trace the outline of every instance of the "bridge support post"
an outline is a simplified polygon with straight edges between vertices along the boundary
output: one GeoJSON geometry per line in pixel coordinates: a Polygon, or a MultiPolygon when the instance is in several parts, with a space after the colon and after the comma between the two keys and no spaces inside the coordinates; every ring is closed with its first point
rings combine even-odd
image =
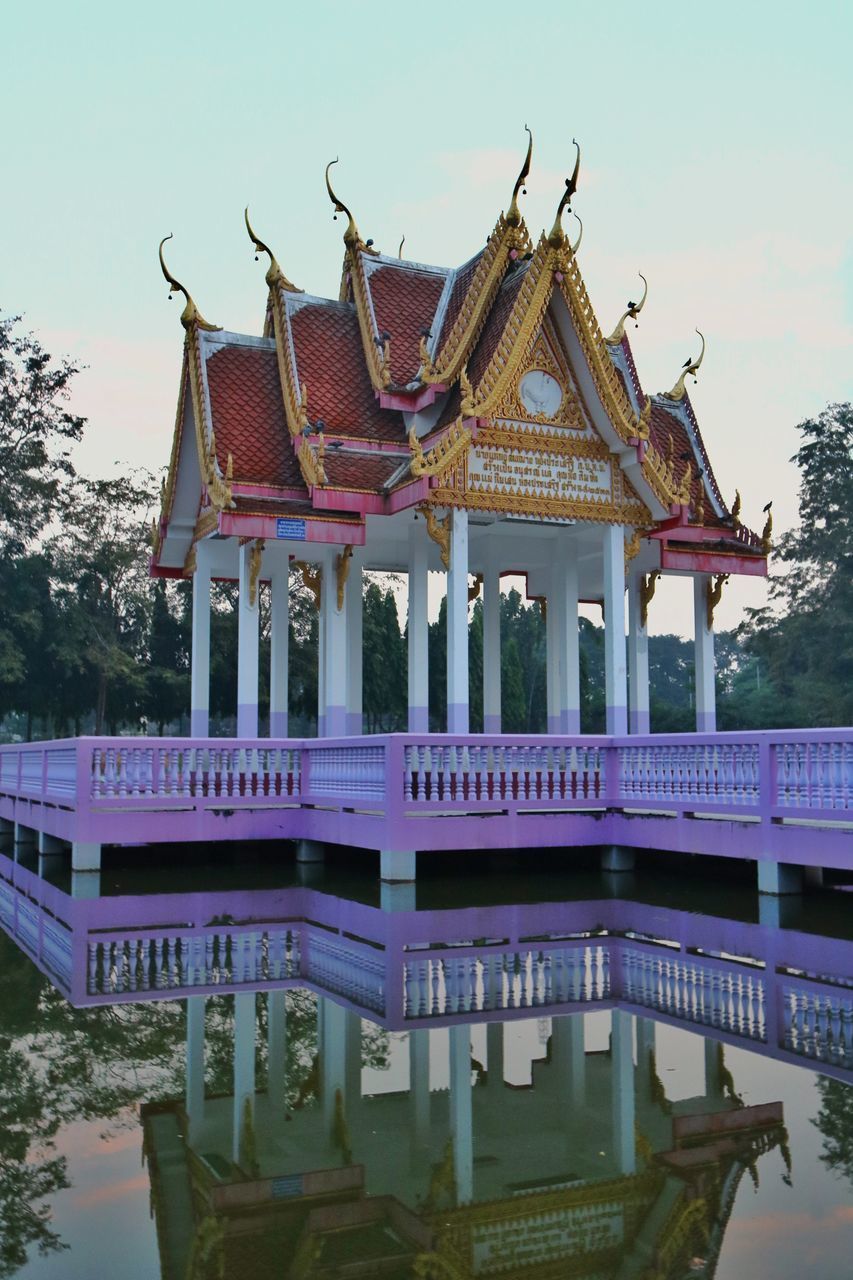
{"type": "Polygon", "coordinates": [[[38,852],[41,857],[49,857],[62,854],[68,847],[68,842],[64,841],[60,838],[40,831],[37,838],[38,846],[38,852]]]}
{"type": "Polygon", "coordinates": [[[454,1171],[457,1191],[457,1205],[469,1204],[473,1198],[473,1128],[470,1041],[470,1027],[466,1025],[454,1025],[449,1028],[450,1047],[450,1113],[454,1171]]]}
{"type": "Polygon", "coordinates": [[[199,1127],[204,1118],[204,1056],[205,1008],[206,998],[202,996],[189,996],[186,1001],[186,1082],[185,1103],[189,1130],[188,1137],[191,1144],[197,1139],[199,1127]]]}
{"type": "Polygon", "coordinates": [[[769,860],[758,861],[758,891],[762,894],[772,894],[776,895],[801,893],[803,889],[803,868],[797,865],[781,863],[769,860]]]}
{"type": "Polygon", "coordinates": [[[301,864],[316,863],[323,863],[325,859],[325,845],[320,841],[309,839],[301,839],[296,842],[296,861],[301,864]]]}
{"type": "Polygon", "coordinates": [[[611,1016],[611,1105],[613,1154],[619,1172],[624,1175],[634,1174],[636,1165],[635,1142],[635,1088],[632,1039],[632,1015],[621,1010],[613,1010],[611,1016]]]}
{"type": "Polygon", "coordinates": [[[282,990],[269,991],[267,998],[268,1043],[267,1066],[267,1101],[274,1115],[279,1116],[284,1113],[284,1091],[286,1072],[286,992],[282,990]]]}
{"type": "Polygon", "coordinates": [[[583,1014],[571,1014],[552,1018],[552,1060],[557,1086],[563,1096],[567,1094],[571,1102],[572,1113],[586,1105],[586,1091],[584,1019],[583,1014]]]}
{"type": "Polygon", "coordinates": [[[246,1130],[247,1122],[254,1127],[255,1065],[256,997],[254,993],[241,992],[234,995],[234,1066],[233,1089],[233,1132],[232,1159],[239,1164],[241,1156],[246,1154],[246,1130]]]}
{"type": "Polygon", "coordinates": [[[36,845],[36,831],[15,821],[13,826],[14,861],[20,861],[20,855],[34,850],[36,845]]]}
{"type": "Polygon", "coordinates": [[[380,853],[380,874],[382,881],[391,882],[414,882],[416,878],[416,851],[409,851],[382,849],[380,853]]]}
{"type": "Polygon", "coordinates": [[[601,870],[608,872],[629,872],[634,870],[635,864],[635,851],[624,846],[614,845],[602,846],[601,863],[601,870]]]}
{"type": "Polygon", "coordinates": [[[99,842],[83,841],[73,841],[71,845],[71,860],[72,870],[76,872],[98,872],[101,868],[101,859],[102,847],[99,842]]]}
{"type": "Polygon", "coordinates": [[[14,838],[14,831],[15,825],[13,820],[4,817],[0,817],[0,841],[4,841],[11,837],[14,838]]]}

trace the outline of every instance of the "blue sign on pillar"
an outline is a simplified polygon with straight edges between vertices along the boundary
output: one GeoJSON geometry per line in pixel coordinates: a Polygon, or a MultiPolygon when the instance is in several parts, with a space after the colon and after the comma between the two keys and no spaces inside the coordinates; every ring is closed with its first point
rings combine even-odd
{"type": "Polygon", "coordinates": [[[288,517],[281,517],[276,519],[276,538],[302,541],[306,540],[306,523],[303,519],[288,517]]]}

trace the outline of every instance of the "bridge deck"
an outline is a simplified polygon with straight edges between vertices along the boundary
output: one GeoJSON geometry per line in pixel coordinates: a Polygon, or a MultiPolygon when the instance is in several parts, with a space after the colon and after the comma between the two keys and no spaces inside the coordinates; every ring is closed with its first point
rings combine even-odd
{"type": "Polygon", "coordinates": [[[853,870],[853,730],[834,730],[634,736],[387,735],[328,739],[83,738],[0,747],[0,822],[80,848],[156,842],[307,839],[369,849],[414,851],[618,845],[853,870]]]}

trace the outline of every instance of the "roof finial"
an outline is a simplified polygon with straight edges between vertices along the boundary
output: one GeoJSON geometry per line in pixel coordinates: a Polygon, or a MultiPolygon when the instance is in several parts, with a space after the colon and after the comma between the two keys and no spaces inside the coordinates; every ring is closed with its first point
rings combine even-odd
{"type": "Polygon", "coordinates": [[[528,148],[524,162],[514,187],[511,201],[504,219],[509,226],[516,227],[520,226],[522,218],[518,203],[519,192],[526,194],[525,183],[530,172],[533,142],[532,133],[526,123],[524,127],[529,136],[528,148]]]}
{"type": "Polygon", "coordinates": [[[398,253],[398,258],[402,260],[403,253],[403,249],[406,238],[404,234],[400,242],[398,253]]]}
{"type": "Polygon", "coordinates": [[[676,383],[671,391],[664,393],[666,398],[679,402],[684,396],[686,391],[685,380],[689,375],[695,376],[703,361],[706,345],[704,336],[697,327],[696,331],[702,342],[702,347],[699,357],[694,360],[688,359],[684,364],[683,369],[676,383]]]}
{"type": "Polygon", "coordinates": [[[610,345],[616,345],[620,343],[624,335],[625,320],[629,318],[636,320],[646,302],[648,291],[647,281],[644,275],[638,272],[639,277],[643,282],[644,288],[642,296],[638,303],[629,300],[626,311],[624,312],[612,334],[604,340],[610,345]]]}
{"type": "Polygon", "coordinates": [[[580,161],[580,146],[573,137],[573,143],[577,149],[576,161],[572,175],[565,180],[566,189],[559,203],[554,223],[548,237],[548,243],[554,248],[562,248],[565,243],[565,234],[562,227],[562,215],[565,209],[570,206],[570,202],[577,189],[580,161]]]}
{"type": "Polygon", "coordinates": [[[583,234],[583,224],[581,218],[575,212],[574,215],[579,225],[579,229],[577,238],[575,242],[572,246],[572,254],[576,255],[581,245],[583,234]]]}
{"type": "Polygon", "coordinates": [[[325,178],[328,193],[335,210],[334,217],[336,218],[338,213],[345,213],[348,219],[348,225],[343,237],[345,244],[354,247],[360,243],[360,236],[352,214],[348,207],[340,201],[334,192],[330,183],[329,172],[332,166],[340,161],[338,156],[326,165],[325,178]]]}
{"type": "Polygon", "coordinates": [[[271,288],[277,286],[291,292],[304,292],[291,283],[281,269],[272,251],[255,233],[249,219],[248,205],[244,212],[245,224],[249,237],[254,244],[257,260],[259,253],[265,253],[269,256],[270,264],[265,277],[267,283],[271,288]]]}
{"type": "Polygon", "coordinates": [[[180,319],[184,328],[188,330],[195,324],[201,329],[209,331],[219,331],[221,327],[210,323],[204,319],[188,291],[169,271],[165,263],[163,252],[163,245],[174,236],[171,233],[161,240],[159,247],[159,260],[163,274],[169,285],[169,298],[174,291],[182,293],[186,301],[180,319]]]}

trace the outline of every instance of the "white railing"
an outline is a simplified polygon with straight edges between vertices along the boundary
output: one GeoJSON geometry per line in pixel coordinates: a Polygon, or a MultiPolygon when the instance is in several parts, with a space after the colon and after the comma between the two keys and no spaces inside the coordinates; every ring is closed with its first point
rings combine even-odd
{"type": "Polygon", "coordinates": [[[664,744],[659,745],[623,746],[617,748],[619,788],[619,797],[640,803],[648,801],[696,802],[710,804],[720,803],[737,806],[756,806],[760,803],[759,749],[756,743],[718,744],[705,742],[697,744],[664,744]]]}
{"type": "Polygon", "coordinates": [[[161,745],[156,742],[128,740],[119,744],[93,748],[91,755],[90,797],[96,801],[129,798],[231,800],[266,798],[272,800],[298,797],[300,788],[301,753],[298,749],[257,743],[196,746],[186,742],[161,745]]]}
{"type": "Polygon", "coordinates": [[[853,1069],[853,989],[820,988],[794,979],[782,983],[783,1044],[791,1053],[847,1069],[853,1069]]]}
{"type": "Polygon", "coordinates": [[[730,963],[715,962],[681,954],[668,955],[642,950],[633,945],[622,948],[622,993],[626,1000],[690,1023],[709,1026],[738,1036],[760,1041],[767,1040],[765,979],[763,973],[736,968],[730,963]]]}
{"type": "Polygon", "coordinates": [[[403,787],[406,804],[500,803],[504,804],[550,802],[558,805],[600,801],[606,790],[605,761],[607,753],[596,745],[592,746],[530,741],[454,741],[447,743],[426,740],[405,744],[403,751],[403,787]]]}
{"type": "Polygon", "coordinates": [[[844,810],[850,808],[853,789],[853,742],[833,739],[827,741],[799,742],[782,742],[775,748],[777,804],[782,807],[844,810]]]}
{"type": "Polygon", "coordinates": [[[303,977],[325,991],[342,996],[356,1004],[382,1015],[386,1008],[386,957],[384,951],[316,929],[308,929],[305,935],[303,977]]]}

